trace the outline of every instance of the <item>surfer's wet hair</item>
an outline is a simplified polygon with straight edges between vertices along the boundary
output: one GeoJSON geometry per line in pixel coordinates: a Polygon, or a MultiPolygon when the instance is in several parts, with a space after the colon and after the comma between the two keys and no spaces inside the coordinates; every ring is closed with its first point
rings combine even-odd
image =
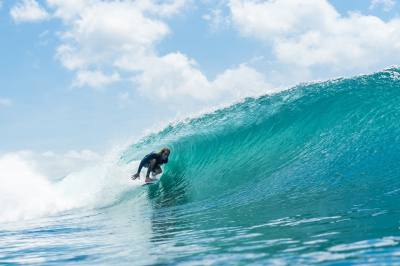
{"type": "Polygon", "coordinates": [[[169,155],[171,151],[169,148],[165,147],[161,149],[159,153],[160,154],[164,154],[162,153],[167,152],[169,155]]]}

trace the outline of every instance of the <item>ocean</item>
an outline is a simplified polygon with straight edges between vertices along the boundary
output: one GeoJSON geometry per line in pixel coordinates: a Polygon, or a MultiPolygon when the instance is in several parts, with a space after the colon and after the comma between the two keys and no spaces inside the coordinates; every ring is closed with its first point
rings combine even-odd
{"type": "Polygon", "coordinates": [[[369,265],[400,265],[400,68],[391,68],[369,75],[303,84],[275,94],[246,99],[233,105],[196,117],[171,124],[159,132],[152,133],[108,156],[95,166],[68,174],[64,177],[48,177],[28,172],[12,158],[3,158],[3,163],[15,164],[22,170],[17,173],[8,173],[14,181],[6,185],[0,183],[0,265],[369,265]],[[139,182],[129,180],[143,155],[168,145],[172,151],[169,162],[164,167],[164,172],[157,184],[143,187],[139,182]]]}

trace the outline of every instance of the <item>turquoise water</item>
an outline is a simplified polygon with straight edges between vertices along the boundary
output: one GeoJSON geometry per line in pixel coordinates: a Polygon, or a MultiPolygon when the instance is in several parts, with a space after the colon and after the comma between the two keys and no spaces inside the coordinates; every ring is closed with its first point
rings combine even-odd
{"type": "MultiPolygon", "coordinates": [[[[258,265],[266,264],[294,265],[400,264],[400,69],[394,68],[370,75],[299,86],[274,95],[246,99],[242,102],[200,117],[177,123],[146,137],[126,148],[111,162],[97,176],[105,185],[91,194],[91,204],[75,204],[19,222],[9,220],[0,224],[0,264],[63,265],[258,265]],[[129,181],[106,181],[127,179],[143,155],[165,145],[172,147],[172,154],[159,183],[152,186],[131,185],[129,181]]],[[[63,188],[75,178],[67,176],[62,184],[50,185],[63,188]]],[[[96,175],[88,180],[96,183],[96,175]]]]}

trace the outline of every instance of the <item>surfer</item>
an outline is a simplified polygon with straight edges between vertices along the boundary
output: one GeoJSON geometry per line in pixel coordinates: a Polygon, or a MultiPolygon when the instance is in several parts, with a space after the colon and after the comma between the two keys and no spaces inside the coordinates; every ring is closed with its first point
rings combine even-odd
{"type": "Polygon", "coordinates": [[[134,180],[138,178],[140,178],[140,174],[141,170],[143,167],[148,168],[145,182],[147,183],[155,181],[154,179],[150,178],[150,174],[152,171],[153,176],[160,174],[162,171],[160,165],[168,163],[168,158],[170,154],[170,149],[168,148],[164,148],[159,152],[157,153],[153,152],[145,156],[141,161],[138,168],[137,173],[130,177],[134,180]]]}

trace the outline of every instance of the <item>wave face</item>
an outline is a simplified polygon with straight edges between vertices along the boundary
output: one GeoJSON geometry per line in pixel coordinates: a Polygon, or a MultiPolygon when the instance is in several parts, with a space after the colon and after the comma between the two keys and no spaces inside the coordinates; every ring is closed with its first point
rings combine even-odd
{"type": "Polygon", "coordinates": [[[207,115],[170,126],[158,133],[150,135],[132,146],[123,154],[122,159],[127,162],[140,159],[148,151],[157,149],[165,145],[172,148],[172,155],[162,180],[164,192],[176,199],[176,194],[184,190],[185,199],[184,203],[205,200],[222,200],[233,206],[252,204],[263,200],[275,204],[283,204],[288,201],[332,200],[332,197],[350,206],[359,197],[372,199],[384,191],[389,192],[397,187],[397,182],[400,172],[400,76],[398,68],[387,71],[351,79],[342,79],[321,83],[299,86],[279,94],[252,99],[247,99],[243,102],[207,115]]]}
{"type": "Polygon", "coordinates": [[[121,157],[124,162],[139,159],[147,152],[165,145],[172,148],[172,154],[158,189],[153,191],[152,200],[161,208],[181,206],[179,215],[192,215],[207,228],[221,228],[225,225],[235,225],[250,231],[254,230],[255,236],[234,241],[237,250],[262,250],[261,254],[278,254],[282,251],[305,250],[303,258],[290,256],[297,264],[303,260],[309,263],[348,257],[365,264],[362,254],[374,253],[373,246],[397,246],[400,193],[400,70],[395,68],[371,75],[298,86],[292,89],[275,95],[246,100],[227,108],[190,120],[178,123],[150,136],[131,146],[121,157]],[[265,243],[266,238],[270,239],[276,237],[278,245],[265,243]],[[318,237],[319,234],[332,234],[332,237],[318,237]]]}
{"type": "MultiPolygon", "coordinates": [[[[117,161],[108,161],[90,170],[68,176],[59,183],[46,185],[50,193],[37,206],[53,207],[54,200],[49,201],[54,189],[62,204],[69,204],[63,213],[51,212],[51,216],[18,224],[17,228],[8,229],[0,223],[0,264],[27,263],[33,265],[133,265],[226,265],[246,265],[377,264],[400,264],[399,206],[400,200],[400,69],[393,68],[375,74],[312,84],[305,84],[274,95],[246,99],[242,102],[209,114],[177,123],[144,138],[124,150],[117,161]],[[143,187],[128,179],[144,154],[168,145],[173,151],[158,185],[143,187]]],[[[27,201],[36,193],[32,193],[22,199],[27,201]]]]}

